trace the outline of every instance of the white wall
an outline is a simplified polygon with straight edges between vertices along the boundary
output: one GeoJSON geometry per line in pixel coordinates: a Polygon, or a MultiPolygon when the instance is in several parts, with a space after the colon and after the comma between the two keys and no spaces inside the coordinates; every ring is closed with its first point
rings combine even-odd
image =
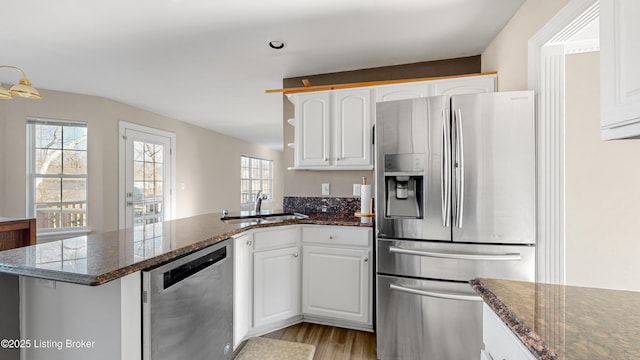
{"type": "Polygon", "coordinates": [[[24,277],[20,278],[21,300],[21,338],[31,341],[31,346],[22,350],[22,359],[37,360],[66,360],[103,359],[140,360],[142,349],[140,338],[142,309],[141,294],[141,274],[137,272],[99,286],[89,286],[42,280],[24,277]],[[90,343],[88,347],[79,348],[72,342],[83,341],[90,343]],[[67,340],[73,341],[68,345],[67,340]]]}
{"type": "Polygon", "coordinates": [[[521,90],[527,89],[528,40],[541,28],[562,8],[567,4],[570,0],[527,0],[514,16],[482,54],[482,72],[498,71],[498,91],[521,90]]]}
{"type": "Polygon", "coordinates": [[[637,264],[640,257],[640,159],[640,140],[604,141],[600,140],[600,101],[599,52],[566,56],[566,242],[567,284],[640,291],[640,270],[637,264]]]}
{"type": "Polygon", "coordinates": [[[274,199],[264,203],[263,208],[281,208],[283,189],[283,161],[282,152],[249,143],[131,106],[100,97],[42,90],[43,100],[16,99],[0,102],[0,176],[4,181],[0,180],[0,216],[11,217],[26,217],[26,118],[30,116],[82,121],[88,122],[89,149],[89,219],[92,230],[102,232],[117,229],[118,194],[118,121],[123,120],[176,133],[176,185],[184,184],[186,188],[176,187],[176,218],[211,212],[220,212],[225,208],[234,211],[240,210],[240,155],[245,154],[274,160],[274,199]]]}
{"type": "MultiPolygon", "coordinates": [[[[637,219],[640,212],[640,169],[637,158],[640,151],[640,142],[636,140],[605,142],[600,140],[599,91],[598,54],[571,55],[567,59],[566,150],[566,273],[568,285],[633,290],[640,291],[640,275],[637,264],[640,253],[640,223],[637,219]]],[[[570,0],[527,0],[503,30],[493,41],[482,55],[482,71],[497,71],[499,91],[527,89],[527,41],[550,20],[570,0]]]]}

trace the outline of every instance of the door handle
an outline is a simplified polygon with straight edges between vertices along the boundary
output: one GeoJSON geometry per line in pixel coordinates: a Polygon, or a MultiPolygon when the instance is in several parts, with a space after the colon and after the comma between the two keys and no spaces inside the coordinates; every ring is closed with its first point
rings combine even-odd
{"type": "Polygon", "coordinates": [[[443,108],[442,115],[442,145],[441,168],[441,204],[443,227],[448,227],[450,224],[451,210],[451,206],[450,202],[451,198],[450,193],[451,189],[450,186],[451,164],[451,149],[449,123],[446,115],[447,111],[443,108]]]}
{"type": "Polygon", "coordinates": [[[406,249],[399,247],[393,246],[389,248],[389,252],[392,253],[420,256],[439,258],[461,260],[490,261],[521,261],[521,253],[493,254],[483,254],[461,253],[448,253],[420,250],[406,249]]]}
{"type": "Polygon", "coordinates": [[[411,288],[398,285],[394,283],[390,284],[390,289],[415,295],[431,297],[452,300],[472,301],[477,302],[483,301],[483,299],[476,295],[467,295],[448,293],[444,293],[411,288]]]}
{"type": "Polygon", "coordinates": [[[463,130],[461,109],[457,109],[458,114],[457,119],[457,133],[458,156],[457,160],[459,172],[458,180],[457,203],[458,201],[457,210],[457,218],[456,225],[458,228],[462,228],[463,215],[464,207],[464,174],[465,170],[464,163],[464,139],[463,130]]]}

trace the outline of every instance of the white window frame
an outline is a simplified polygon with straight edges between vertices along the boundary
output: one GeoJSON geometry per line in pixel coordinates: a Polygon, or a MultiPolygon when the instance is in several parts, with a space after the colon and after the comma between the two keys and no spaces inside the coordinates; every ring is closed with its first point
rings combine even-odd
{"type": "Polygon", "coordinates": [[[169,159],[171,168],[170,175],[171,185],[169,189],[170,205],[165,208],[167,211],[163,221],[168,221],[174,219],[176,215],[176,191],[173,190],[176,188],[176,134],[171,132],[134,123],[122,120],[119,120],[118,139],[119,144],[118,163],[119,174],[118,185],[118,194],[119,198],[118,205],[118,220],[120,229],[126,228],[126,181],[125,177],[126,171],[125,167],[126,143],[126,130],[128,129],[140,132],[145,132],[152,135],[164,137],[169,139],[170,145],[169,159]]]}
{"type": "Polygon", "coordinates": [[[86,186],[85,213],[86,219],[86,225],[81,227],[41,228],[37,228],[37,235],[40,240],[46,240],[59,237],[65,235],[80,235],[87,234],[91,231],[90,224],[91,219],[89,211],[90,207],[89,198],[90,191],[89,176],[90,172],[89,153],[88,122],[35,117],[27,117],[26,127],[27,125],[27,156],[26,160],[27,178],[27,209],[28,217],[36,218],[35,201],[35,190],[34,185],[35,175],[35,161],[36,153],[35,148],[36,142],[34,125],[44,125],[67,126],[83,127],[87,128],[87,147],[86,151],[87,157],[87,173],[83,176],[66,176],[59,174],[51,177],[68,178],[84,178],[86,186]]]}
{"type": "MultiPolygon", "coordinates": [[[[248,202],[242,202],[242,183],[244,180],[248,180],[250,184],[255,179],[251,177],[251,171],[249,171],[249,178],[242,178],[242,159],[245,158],[249,159],[250,162],[255,161],[266,162],[270,162],[270,171],[269,178],[265,180],[271,183],[270,184],[271,191],[269,193],[265,193],[261,186],[261,190],[263,193],[263,195],[267,195],[267,199],[273,199],[273,188],[274,166],[274,162],[273,160],[261,158],[254,156],[243,154],[241,156],[240,189],[241,201],[241,206],[245,206],[250,205],[254,203],[255,199],[252,199],[251,195],[248,197],[250,198],[248,202]]],[[[262,178],[262,170],[260,175],[261,184],[265,179],[262,178]]],[[[251,170],[251,163],[249,166],[251,170]]]]}

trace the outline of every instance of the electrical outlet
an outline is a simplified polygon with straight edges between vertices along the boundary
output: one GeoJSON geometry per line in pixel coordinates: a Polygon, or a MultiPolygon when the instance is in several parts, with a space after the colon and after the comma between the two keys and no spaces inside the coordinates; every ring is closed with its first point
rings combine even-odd
{"type": "Polygon", "coordinates": [[[323,196],[327,196],[330,195],[330,184],[328,183],[323,183],[322,186],[322,194],[323,196]]]}
{"type": "Polygon", "coordinates": [[[353,184],[353,196],[360,196],[361,194],[361,184],[353,184]]]}

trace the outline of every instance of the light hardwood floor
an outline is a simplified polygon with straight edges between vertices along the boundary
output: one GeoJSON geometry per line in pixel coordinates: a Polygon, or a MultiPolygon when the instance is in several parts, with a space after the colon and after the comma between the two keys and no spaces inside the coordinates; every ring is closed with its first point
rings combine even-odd
{"type": "Polygon", "coordinates": [[[340,328],[329,326],[307,323],[301,323],[263,335],[263,337],[288,341],[311,344],[316,347],[314,360],[376,360],[376,339],[374,333],[340,328]]]}

